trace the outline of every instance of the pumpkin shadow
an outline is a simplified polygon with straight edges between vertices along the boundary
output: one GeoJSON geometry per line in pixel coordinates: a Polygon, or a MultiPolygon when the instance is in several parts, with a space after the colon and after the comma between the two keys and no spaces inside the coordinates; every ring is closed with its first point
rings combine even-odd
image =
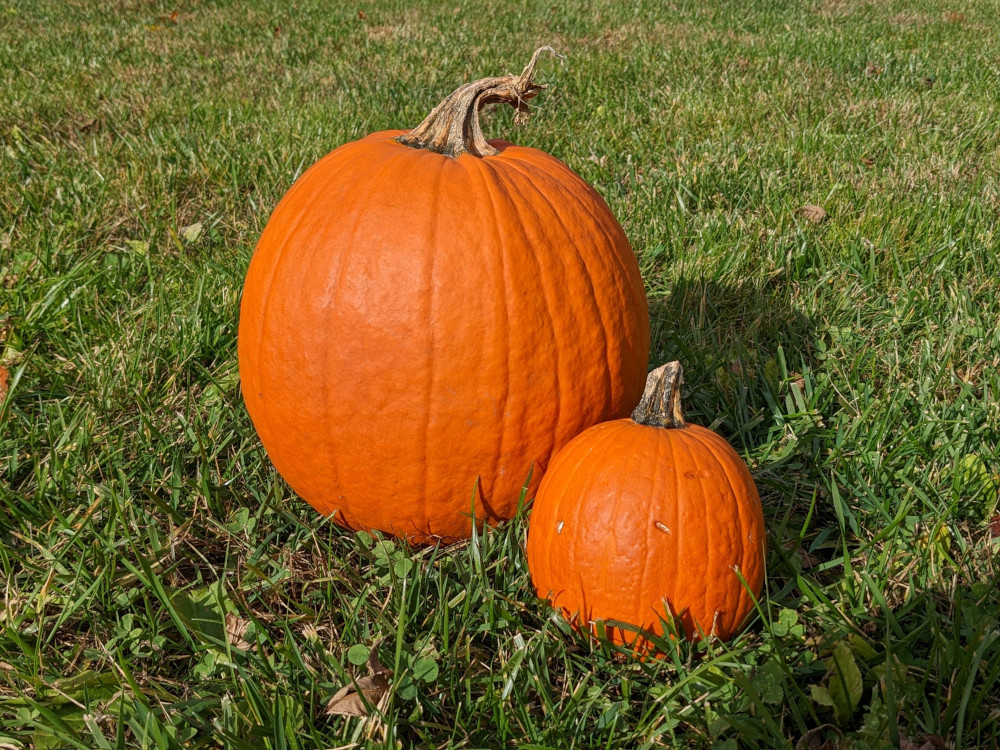
{"type": "Polygon", "coordinates": [[[805,371],[811,370],[814,363],[814,322],[792,304],[790,292],[784,284],[749,282],[731,285],[706,277],[680,277],[666,293],[650,295],[651,342],[650,363],[651,368],[676,359],[684,366],[683,402],[688,419],[722,433],[739,452],[752,451],[768,440],[774,424],[773,408],[805,371]]]}

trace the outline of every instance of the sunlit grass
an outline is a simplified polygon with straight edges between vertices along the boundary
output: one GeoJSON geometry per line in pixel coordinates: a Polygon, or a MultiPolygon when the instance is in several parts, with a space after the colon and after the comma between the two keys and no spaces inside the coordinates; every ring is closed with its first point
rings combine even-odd
{"type": "Polygon", "coordinates": [[[12,3],[0,1],[0,356],[13,377],[0,409],[0,747],[313,748],[376,744],[434,747],[791,747],[812,729],[852,747],[899,747],[900,739],[938,735],[962,748],[1000,743],[1000,599],[996,561],[1000,426],[1000,187],[1000,107],[995,92],[1000,60],[995,4],[829,2],[522,5],[274,3],[12,3]],[[543,62],[534,118],[525,130],[499,110],[485,127],[562,158],[603,193],[632,240],[646,279],[653,320],[652,365],[678,357],[685,363],[687,415],[723,433],[749,462],[762,493],[771,542],[766,596],[747,632],[728,645],[684,646],[662,662],[641,662],[575,636],[532,595],[523,553],[525,517],[452,549],[408,549],[326,524],[288,491],[268,463],[239,399],[235,328],[243,273],[271,208],[302,170],[332,148],[375,129],[415,125],[446,93],[469,78],[521,70],[534,47],[552,43],[566,63],[543,62]],[[365,674],[369,648],[393,674],[381,710],[367,718],[327,717],[323,706],[338,689],[365,674]],[[806,204],[823,207],[827,219],[815,224],[799,211],[806,204]]]}

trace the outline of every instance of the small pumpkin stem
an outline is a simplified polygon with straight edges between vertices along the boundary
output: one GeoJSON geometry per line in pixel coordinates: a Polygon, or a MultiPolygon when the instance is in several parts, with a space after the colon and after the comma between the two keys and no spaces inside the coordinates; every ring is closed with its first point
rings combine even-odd
{"type": "Polygon", "coordinates": [[[642,398],[632,414],[632,419],[639,424],[664,428],[679,428],[685,425],[680,398],[680,387],[683,381],[683,369],[679,361],[674,361],[660,367],[649,373],[642,398]]]}
{"type": "Polygon", "coordinates": [[[527,66],[519,76],[510,75],[493,78],[486,78],[463,85],[447,97],[412,131],[396,138],[399,143],[415,148],[421,148],[456,157],[466,152],[479,157],[496,155],[499,151],[486,140],[479,122],[479,110],[487,104],[508,103],[518,111],[514,122],[524,124],[530,116],[527,102],[546,86],[534,82],[533,78],[538,59],[545,51],[557,57],[562,57],[549,45],[536,50],[527,66]]]}

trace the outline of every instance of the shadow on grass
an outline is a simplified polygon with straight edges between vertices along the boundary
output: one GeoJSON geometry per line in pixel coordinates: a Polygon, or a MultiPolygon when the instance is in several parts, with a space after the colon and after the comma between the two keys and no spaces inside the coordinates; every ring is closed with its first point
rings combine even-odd
{"type": "Polygon", "coordinates": [[[815,323],[792,305],[790,292],[784,284],[751,282],[730,284],[703,277],[680,277],[666,293],[650,296],[652,366],[676,359],[685,367],[684,404],[693,421],[713,426],[742,450],[752,451],[766,441],[770,425],[764,416],[781,397],[788,384],[797,382],[802,370],[811,368],[815,323]]]}

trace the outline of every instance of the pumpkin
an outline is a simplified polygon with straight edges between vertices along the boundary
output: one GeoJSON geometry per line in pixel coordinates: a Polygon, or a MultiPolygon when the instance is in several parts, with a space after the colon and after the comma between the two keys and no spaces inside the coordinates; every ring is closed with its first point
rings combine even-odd
{"type": "Polygon", "coordinates": [[[675,362],[651,372],[642,401],[631,418],[606,422],[585,430],[556,455],[542,481],[530,513],[527,547],[529,570],[538,595],[546,599],[579,629],[599,633],[601,622],[610,641],[630,644],[642,651],[655,651],[651,642],[640,633],[606,622],[617,621],[663,636],[663,622],[675,621],[688,639],[711,636],[729,640],[753,608],[764,579],[765,532],[761,502],[748,468],[729,444],[715,432],[684,421],[679,399],[682,366],[675,362]]]}
{"type": "Polygon", "coordinates": [[[478,110],[488,103],[508,103],[526,116],[528,102],[542,87],[532,79],[542,48],[521,73],[467,83],[448,97],[414,130],[377,132],[337,148],[306,171],[276,206],[258,242],[246,275],[238,333],[239,368],[245,404],[269,458],[291,488],[321,513],[350,529],[378,530],[418,543],[469,537],[473,522],[494,524],[515,514],[525,488],[530,499],[553,452],[590,425],[627,415],[642,396],[649,345],[648,309],[638,265],[624,232],[601,197],[561,161],[541,151],[483,137],[478,110]]]}

